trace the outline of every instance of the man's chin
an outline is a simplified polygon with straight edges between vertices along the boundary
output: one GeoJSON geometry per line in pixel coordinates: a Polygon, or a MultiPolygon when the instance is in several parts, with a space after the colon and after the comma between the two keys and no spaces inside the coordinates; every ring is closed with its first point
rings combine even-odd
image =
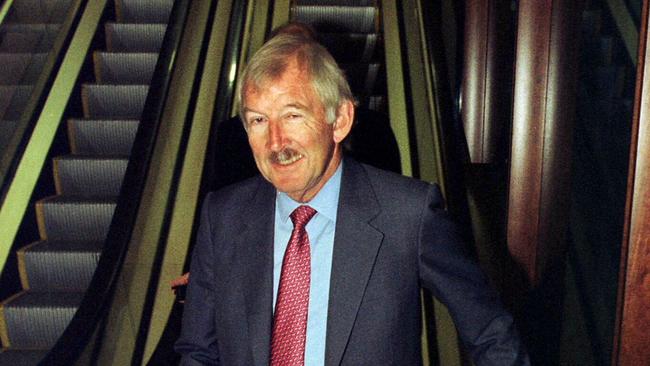
{"type": "Polygon", "coordinates": [[[292,195],[297,192],[300,192],[301,190],[299,186],[295,184],[292,184],[288,182],[283,184],[284,183],[278,182],[271,182],[278,191],[288,194],[288,195],[292,195]]]}

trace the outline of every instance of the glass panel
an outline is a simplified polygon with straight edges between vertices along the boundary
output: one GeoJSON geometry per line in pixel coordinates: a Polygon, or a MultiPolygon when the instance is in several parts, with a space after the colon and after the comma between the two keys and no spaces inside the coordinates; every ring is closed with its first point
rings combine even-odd
{"type": "Polygon", "coordinates": [[[582,33],[579,83],[574,141],[571,221],[567,256],[564,323],[560,363],[568,365],[609,365],[611,357],[614,329],[619,266],[622,237],[636,70],[635,63],[625,45],[624,39],[638,39],[638,16],[641,10],[641,0],[611,1],[588,1],[582,17],[582,33]],[[619,27],[622,17],[636,25],[636,34],[626,34],[619,27]],[[615,19],[611,6],[618,2],[618,11],[615,19]]]}

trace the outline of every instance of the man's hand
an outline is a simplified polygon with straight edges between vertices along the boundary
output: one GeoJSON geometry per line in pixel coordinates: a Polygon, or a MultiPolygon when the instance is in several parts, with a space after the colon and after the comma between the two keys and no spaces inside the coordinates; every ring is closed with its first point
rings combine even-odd
{"type": "Polygon", "coordinates": [[[176,278],[171,281],[171,288],[174,292],[177,297],[177,301],[180,303],[184,303],[185,297],[185,290],[189,282],[189,271],[181,276],[176,278]]]}

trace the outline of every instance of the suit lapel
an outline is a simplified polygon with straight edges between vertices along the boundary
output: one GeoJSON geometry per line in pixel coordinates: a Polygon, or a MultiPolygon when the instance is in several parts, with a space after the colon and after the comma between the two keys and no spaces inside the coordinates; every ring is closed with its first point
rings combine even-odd
{"type": "Polygon", "coordinates": [[[260,185],[245,216],[241,220],[248,223],[242,230],[237,243],[238,247],[242,248],[239,267],[242,272],[243,284],[245,289],[244,294],[249,336],[254,365],[268,365],[271,330],[272,325],[273,253],[275,190],[270,184],[260,178],[260,185]]]}
{"type": "Polygon", "coordinates": [[[364,292],[372,271],[379,248],[383,238],[383,234],[368,223],[379,213],[380,208],[366,174],[361,165],[349,159],[345,161],[339,200],[330,286],[326,342],[326,365],[339,365],[349,339],[364,292]]]}

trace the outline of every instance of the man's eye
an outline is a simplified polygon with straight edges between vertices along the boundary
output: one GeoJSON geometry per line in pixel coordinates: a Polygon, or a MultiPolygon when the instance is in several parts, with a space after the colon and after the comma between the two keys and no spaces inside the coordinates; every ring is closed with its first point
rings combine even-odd
{"type": "Polygon", "coordinates": [[[249,125],[253,125],[261,123],[265,120],[264,119],[263,117],[254,117],[249,119],[249,125]]]}
{"type": "Polygon", "coordinates": [[[298,119],[302,117],[300,114],[292,113],[287,115],[287,118],[291,120],[298,119]]]}

